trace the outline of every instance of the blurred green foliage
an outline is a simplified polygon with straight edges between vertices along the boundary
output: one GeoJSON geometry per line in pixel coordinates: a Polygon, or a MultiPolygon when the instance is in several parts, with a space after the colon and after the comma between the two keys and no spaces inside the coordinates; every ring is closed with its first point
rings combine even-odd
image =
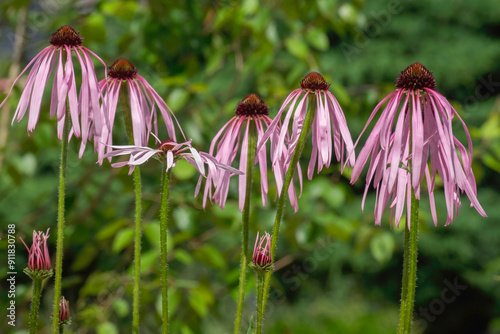
{"type": "MultiPolygon", "coordinates": [[[[270,104],[273,117],[285,97],[309,71],[320,71],[330,83],[346,115],[354,139],[359,134],[376,102],[394,89],[394,78],[408,65],[418,60],[434,72],[439,91],[449,98],[468,125],[474,139],[474,170],[477,178],[479,198],[490,218],[482,219],[464,198],[462,211],[452,226],[434,228],[425,200],[422,208],[418,281],[415,315],[417,333],[500,333],[500,224],[500,214],[496,209],[500,193],[500,102],[498,98],[500,77],[500,7],[497,0],[440,2],[436,1],[300,1],[288,2],[249,0],[241,1],[220,0],[190,2],[162,1],[141,1],[5,0],[0,5],[0,76],[7,77],[20,10],[28,8],[21,68],[46,45],[51,33],[67,23],[83,34],[85,44],[109,65],[121,56],[129,59],[172,108],[189,137],[197,147],[207,151],[213,134],[231,117],[237,101],[254,91],[270,104]],[[453,301],[437,308],[449,281],[467,286],[453,301]]],[[[273,289],[265,325],[267,333],[394,333],[397,320],[402,262],[402,229],[390,228],[387,217],[382,227],[373,226],[374,193],[369,193],[364,215],[359,207],[364,184],[349,185],[349,172],[342,174],[337,163],[305,183],[297,215],[288,207],[280,236],[273,289]]],[[[99,166],[90,147],[78,160],[78,141],[72,140],[69,154],[63,295],[69,300],[73,321],[67,333],[125,333],[131,330],[133,187],[126,170],[112,169],[107,162],[99,166]]],[[[192,198],[197,178],[194,168],[181,162],[174,170],[169,265],[171,281],[170,297],[172,333],[231,333],[238,282],[240,235],[240,215],[236,202],[237,190],[234,182],[226,209],[209,206],[203,211],[200,199],[192,198]]],[[[4,158],[0,176],[0,284],[6,284],[6,224],[16,223],[17,237],[29,238],[33,230],[52,229],[51,250],[55,251],[55,227],[59,149],[54,122],[45,113],[34,132],[26,136],[26,120],[8,127],[7,147],[0,148],[4,158]]],[[[159,165],[153,160],[142,169],[144,181],[144,222],[142,252],[141,333],[157,333],[160,325],[160,290],[158,249],[159,165]]],[[[17,326],[14,330],[2,321],[0,332],[25,333],[31,289],[28,277],[17,275],[17,326]]],[[[251,233],[273,229],[274,201],[261,208],[259,190],[254,188],[251,233]]],[[[40,321],[46,334],[50,321],[53,283],[49,281],[43,292],[40,321]]],[[[255,280],[249,271],[244,333],[255,308],[255,280]]],[[[17,243],[17,272],[26,266],[25,248],[17,243]]],[[[445,217],[443,195],[437,194],[439,220],[445,217]]],[[[8,103],[13,110],[21,92],[17,87],[8,103]]],[[[121,123],[114,142],[126,142],[121,123]]],[[[0,298],[0,309],[5,311],[8,300],[3,289],[0,298]]],[[[455,124],[458,138],[465,139],[460,125],[455,124]]],[[[270,200],[275,196],[275,183],[270,183],[270,200]]],[[[102,65],[97,67],[99,79],[104,76],[102,65]]]]}

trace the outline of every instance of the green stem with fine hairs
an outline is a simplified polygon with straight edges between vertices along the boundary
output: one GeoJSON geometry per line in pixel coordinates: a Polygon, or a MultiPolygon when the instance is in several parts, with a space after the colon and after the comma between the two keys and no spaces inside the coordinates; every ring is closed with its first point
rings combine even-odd
{"type": "MultiPolygon", "coordinates": [[[[296,146],[286,175],[284,184],[278,201],[272,237],[271,244],[271,256],[274,262],[275,253],[281,220],[284,212],[284,208],[288,190],[293,178],[293,175],[297,167],[298,162],[304,148],[307,137],[312,127],[313,121],[315,117],[317,109],[316,102],[316,96],[312,92],[308,99],[308,109],[305,118],[302,130],[299,137],[298,142],[296,146]]],[[[263,294],[262,313],[265,313],[265,310],[269,294],[270,284],[273,271],[269,271],[266,275],[265,280],[265,284],[263,294]]]]}
{"type": "MultiPolygon", "coordinates": [[[[410,207],[406,209],[410,211],[410,222],[407,222],[405,229],[404,254],[403,265],[402,291],[401,295],[400,316],[398,332],[400,334],[410,334],[412,325],[417,275],[417,260],[418,248],[417,243],[418,239],[419,209],[419,200],[416,199],[415,192],[412,185],[411,188],[411,193],[407,195],[412,197],[410,207]]],[[[410,136],[409,140],[410,154],[412,153],[412,143],[413,137],[410,127],[410,136]]],[[[410,111],[410,117],[409,124],[412,124],[410,111]]],[[[410,183],[412,173],[410,168],[410,183]]]]}
{"type": "Polygon", "coordinates": [[[251,191],[253,180],[253,172],[255,163],[257,136],[256,126],[252,120],[250,120],[249,130],[247,158],[246,175],[246,183],[245,200],[242,215],[242,244],[239,283],[238,297],[234,334],[238,334],[240,330],[243,306],[245,295],[246,274],[248,262],[248,251],[249,229],[250,204],[251,200],[251,191]]]}
{"type": "Polygon", "coordinates": [[[261,334],[264,315],[264,309],[262,303],[263,303],[264,291],[264,273],[259,271],[257,274],[257,325],[255,333],[257,334],[261,334]]]}
{"type": "Polygon", "coordinates": [[[411,224],[405,228],[405,237],[404,256],[402,290],[399,327],[398,334],[410,334],[412,325],[415,294],[417,275],[417,254],[418,226],[419,202],[416,197],[412,186],[411,195],[411,224]]]}
{"type": "Polygon", "coordinates": [[[168,219],[168,211],[169,189],[171,176],[171,172],[166,170],[166,164],[163,165],[162,184],[162,188],[160,212],[160,247],[161,269],[162,310],[162,320],[163,324],[162,329],[163,334],[168,334],[168,279],[167,256],[167,241],[168,219]]]}
{"type": "Polygon", "coordinates": [[[40,278],[33,278],[33,293],[31,306],[30,317],[29,315],[30,321],[30,334],[35,334],[37,331],[37,325],[39,308],[41,296],[42,288],[42,279],[40,278]]]}
{"type": "MultiPolygon", "coordinates": [[[[141,237],[142,231],[141,227],[142,213],[142,191],[140,170],[139,166],[135,166],[133,173],[135,192],[135,216],[134,239],[134,272],[133,295],[133,334],[139,334],[140,283],[140,271],[141,249],[141,237]]],[[[129,144],[134,146],[134,141],[132,121],[130,102],[129,93],[127,85],[123,81],[120,94],[120,102],[129,144]]]]}
{"type": "Polygon", "coordinates": [[[59,305],[61,293],[62,276],[63,248],[65,213],[65,187],[67,163],[69,134],[70,126],[69,103],[67,102],[61,144],[60,167],[59,181],[58,198],[58,209],[57,232],[56,255],[55,280],[53,314],[53,319],[52,334],[58,334],[59,305]]]}

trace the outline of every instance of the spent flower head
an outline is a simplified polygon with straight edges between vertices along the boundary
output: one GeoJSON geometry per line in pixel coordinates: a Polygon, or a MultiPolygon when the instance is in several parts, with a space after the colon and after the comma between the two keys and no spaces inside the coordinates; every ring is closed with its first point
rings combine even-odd
{"type": "Polygon", "coordinates": [[[451,223],[461,207],[460,194],[465,192],[471,203],[482,216],[487,216],[477,198],[476,184],[472,168],[472,140],[465,123],[445,97],[435,90],[435,81],[431,72],[420,63],[415,63],[402,71],[396,82],[397,89],[382,100],[374,109],[363,132],[385,103],[387,103],[361,151],[352,172],[351,184],[356,181],[371,155],[362,204],[363,208],[369,186],[372,182],[376,190],[375,223],[380,224],[384,210],[389,203],[391,210],[391,218],[398,226],[406,204],[407,220],[409,222],[411,195],[412,190],[418,200],[421,196],[421,184],[425,176],[433,221],[437,227],[437,216],[434,198],[436,175],[440,177],[443,183],[447,212],[446,226],[451,223]],[[455,116],[460,120],[468,141],[467,148],[453,135],[452,120],[455,116]]]}
{"type": "Polygon", "coordinates": [[[259,238],[259,233],[257,233],[252,259],[252,261],[250,265],[254,271],[258,272],[265,272],[269,271],[273,269],[273,260],[271,256],[271,235],[266,232],[265,235],[259,238]]]}
{"type": "MultiPolygon", "coordinates": [[[[229,120],[219,131],[212,140],[209,152],[222,164],[228,165],[232,165],[235,159],[239,158],[239,169],[241,173],[239,177],[239,209],[243,210],[246,194],[246,172],[249,146],[249,140],[255,140],[260,141],[263,137],[265,131],[272,122],[268,115],[270,110],[268,106],[257,94],[250,94],[240,101],[237,105],[235,111],[236,115],[229,120]]],[[[207,182],[205,186],[203,205],[205,206],[208,198],[212,199],[222,208],[224,208],[228,195],[231,172],[227,171],[221,173],[218,184],[216,179],[207,176],[207,182]],[[214,185],[217,190],[212,192],[214,185]]],[[[263,205],[267,204],[268,183],[267,174],[267,155],[266,148],[264,145],[261,150],[256,153],[255,158],[255,164],[259,164],[260,175],[261,195],[263,205]]],[[[292,204],[297,201],[295,191],[292,186],[290,192],[290,197],[292,204]]],[[[277,139],[277,132],[271,136],[271,151],[273,148],[273,144],[277,139]]],[[[277,176],[277,181],[281,180],[281,176],[277,176]]]]}
{"type": "Polygon", "coordinates": [[[138,74],[137,70],[131,62],[121,57],[111,65],[108,72],[108,77],[99,82],[99,86],[103,93],[103,111],[110,123],[109,128],[104,129],[101,141],[96,146],[97,151],[101,162],[107,147],[108,153],[113,143],[112,138],[113,124],[114,124],[121,87],[125,86],[127,88],[130,107],[130,114],[132,125],[133,139],[134,145],[143,147],[148,145],[149,135],[152,133],[158,136],[157,107],[160,112],[167,130],[168,137],[176,142],[175,123],[181,133],[183,138],[186,139],[183,132],[172,111],[165,102],[152,87],[142,76],[138,74]]]}
{"type": "Polygon", "coordinates": [[[46,234],[41,231],[33,231],[33,241],[31,247],[28,247],[22,238],[20,238],[23,243],[28,251],[28,267],[23,270],[30,278],[35,279],[40,279],[44,278],[51,277],[53,273],[51,266],[50,256],[47,245],[47,240],[49,237],[49,230],[48,228],[46,234]]]}
{"type": "Polygon", "coordinates": [[[51,36],[50,45],[38,53],[15,80],[5,100],[1,103],[0,108],[6,102],[15,84],[26,71],[31,68],[12,121],[16,120],[19,122],[25,115],[28,109],[28,132],[34,131],[40,115],[42,99],[52,72],[54,71],[54,78],[52,89],[50,107],[50,118],[56,116],[58,121],[57,130],[59,139],[62,139],[63,127],[68,103],[71,120],[71,134],[82,138],[82,151],[84,150],[86,143],[93,135],[100,136],[102,128],[106,126],[100,107],[100,94],[92,57],[98,60],[106,67],[102,60],[94,53],[82,45],[83,39],[74,29],[68,26],[62,26],[51,36]],[[77,88],[74,64],[74,55],[80,66],[81,70],[81,81],[79,94],[77,88]]]}

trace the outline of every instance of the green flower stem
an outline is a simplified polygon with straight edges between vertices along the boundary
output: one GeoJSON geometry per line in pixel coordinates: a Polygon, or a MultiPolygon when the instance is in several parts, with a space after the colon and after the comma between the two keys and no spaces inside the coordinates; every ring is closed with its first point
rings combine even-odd
{"type": "Polygon", "coordinates": [[[257,274],[257,325],[255,333],[257,334],[261,334],[264,315],[264,309],[262,303],[263,303],[264,291],[264,272],[259,271],[257,274]]]}
{"type": "MultiPolygon", "coordinates": [[[[141,237],[142,231],[141,227],[142,207],[142,191],[140,170],[139,166],[135,166],[133,174],[135,193],[135,216],[134,239],[134,274],[133,297],[133,334],[139,334],[140,281],[140,271],[141,249],[141,237]]],[[[131,111],[128,87],[123,83],[121,88],[120,97],[120,101],[128,140],[130,145],[134,145],[131,111]]]]}
{"type": "Polygon", "coordinates": [[[42,279],[38,278],[34,278],[33,281],[33,293],[31,306],[30,317],[30,334],[34,334],[37,332],[37,328],[38,314],[41,296],[42,288],[42,279]]]}
{"type": "MultiPolygon", "coordinates": [[[[285,203],[289,187],[292,181],[294,173],[305,145],[308,134],[310,132],[316,113],[316,98],[314,94],[310,94],[308,102],[308,108],[301,133],[299,137],[297,145],[294,151],[290,165],[289,165],[284,184],[278,202],[272,237],[271,244],[271,257],[274,259],[280,225],[284,210],[285,203]]],[[[266,275],[263,295],[262,312],[265,312],[270,287],[270,283],[273,271],[269,271],[266,275]]]]}
{"type": "Polygon", "coordinates": [[[417,254],[418,226],[419,202],[416,198],[412,187],[411,196],[411,220],[410,230],[407,225],[405,229],[404,264],[403,271],[403,285],[402,289],[399,328],[398,334],[410,334],[411,332],[415,294],[417,275],[417,254]]]}
{"type": "Polygon", "coordinates": [[[248,251],[249,229],[250,204],[251,200],[251,189],[253,181],[253,174],[255,162],[257,138],[257,132],[254,122],[250,121],[247,158],[246,175],[246,185],[245,200],[242,215],[242,245],[238,297],[234,334],[238,334],[240,330],[243,306],[245,295],[246,274],[248,263],[248,251]]]}
{"type": "MultiPolygon", "coordinates": [[[[405,229],[403,271],[402,286],[400,312],[400,317],[398,333],[401,334],[410,334],[412,325],[415,294],[417,275],[417,255],[418,227],[419,221],[418,217],[419,211],[419,200],[416,199],[413,187],[411,187],[411,202],[410,207],[406,210],[410,210],[410,222],[407,222],[405,229]]],[[[409,142],[411,155],[412,141],[412,134],[410,129],[410,138],[409,142]]],[[[411,183],[411,169],[410,172],[410,181],[411,183]]],[[[410,125],[411,123],[411,113],[410,115],[410,125]]]]}
{"type": "Polygon", "coordinates": [[[60,325],[59,328],[59,334],[63,334],[64,332],[64,325],[60,325]]]}
{"type": "Polygon", "coordinates": [[[167,239],[168,217],[168,212],[169,188],[171,176],[171,172],[166,170],[166,166],[164,163],[163,167],[164,171],[162,177],[162,189],[160,213],[160,251],[161,263],[162,307],[162,322],[163,320],[162,333],[164,334],[168,334],[168,279],[167,256],[167,239]]]}
{"type": "Polygon", "coordinates": [[[56,256],[55,281],[54,294],[53,319],[52,334],[58,334],[59,305],[61,293],[62,272],[63,252],[64,223],[65,221],[65,187],[67,163],[70,120],[69,110],[70,110],[68,103],[67,103],[61,143],[60,168],[58,196],[58,210],[57,233],[56,256]]]}

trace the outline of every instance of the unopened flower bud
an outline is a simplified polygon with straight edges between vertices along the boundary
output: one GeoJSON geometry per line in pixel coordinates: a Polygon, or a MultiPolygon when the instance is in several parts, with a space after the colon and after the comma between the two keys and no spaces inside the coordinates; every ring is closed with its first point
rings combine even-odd
{"type": "Polygon", "coordinates": [[[264,236],[259,239],[259,232],[257,235],[252,258],[252,263],[249,265],[257,272],[264,272],[269,271],[273,269],[273,260],[270,253],[271,245],[271,235],[266,232],[264,236]]]}
{"type": "Polygon", "coordinates": [[[60,300],[59,317],[59,325],[65,325],[70,324],[71,321],[70,316],[69,307],[69,303],[63,296],[60,300]]]}
{"type": "Polygon", "coordinates": [[[46,233],[33,231],[33,242],[31,248],[29,248],[21,237],[21,240],[27,249],[29,253],[28,258],[28,267],[23,270],[30,278],[35,279],[41,279],[51,277],[53,273],[51,266],[50,257],[48,250],[47,244],[47,240],[49,236],[49,228],[46,233]]]}

